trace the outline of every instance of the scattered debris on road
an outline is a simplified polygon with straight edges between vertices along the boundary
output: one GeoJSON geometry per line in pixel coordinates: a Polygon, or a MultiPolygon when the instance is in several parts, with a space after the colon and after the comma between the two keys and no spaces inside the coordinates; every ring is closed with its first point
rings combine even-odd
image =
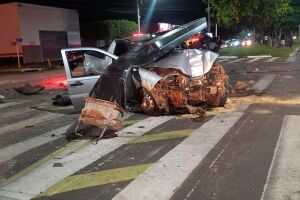
{"type": "Polygon", "coordinates": [[[90,97],[86,97],[86,103],[84,108],[82,109],[80,117],[78,120],[78,122],[77,126],[75,130],[75,134],[79,135],[83,135],[77,131],[79,130],[81,125],[88,125],[95,126],[101,129],[99,136],[99,138],[102,138],[106,130],[116,132],[122,129],[123,127],[122,117],[124,114],[124,109],[117,104],[113,102],[110,102],[99,99],[92,98],[90,97]]]}
{"type": "Polygon", "coordinates": [[[24,72],[31,72],[40,71],[38,72],[42,71],[42,68],[24,68],[19,71],[24,72]]]}
{"type": "Polygon", "coordinates": [[[31,85],[30,83],[26,83],[25,85],[17,87],[14,87],[14,91],[15,90],[20,93],[26,95],[32,95],[36,94],[40,91],[44,89],[44,87],[40,85],[31,85]]]}
{"type": "Polygon", "coordinates": [[[0,103],[6,103],[6,101],[5,96],[1,95],[0,96],[0,103]]]}
{"type": "Polygon", "coordinates": [[[51,99],[53,100],[52,103],[54,106],[67,106],[72,105],[72,103],[70,97],[68,95],[64,94],[65,95],[57,95],[53,98],[51,99]]]}
{"type": "Polygon", "coordinates": [[[231,96],[236,97],[248,96],[254,94],[255,91],[254,91],[253,87],[255,83],[252,79],[251,81],[245,82],[241,81],[237,81],[235,85],[235,86],[232,87],[231,92],[231,96]]]}
{"type": "Polygon", "coordinates": [[[61,163],[55,163],[54,162],[53,167],[63,167],[63,164],[61,163]]]}
{"type": "Polygon", "coordinates": [[[241,97],[232,97],[231,100],[233,103],[248,104],[264,104],[281,105],[300,105],[300,98],[293,98],[287,99],[289,98],[284,98],[267,96],[249,95],[251,96],[241,97]]]}

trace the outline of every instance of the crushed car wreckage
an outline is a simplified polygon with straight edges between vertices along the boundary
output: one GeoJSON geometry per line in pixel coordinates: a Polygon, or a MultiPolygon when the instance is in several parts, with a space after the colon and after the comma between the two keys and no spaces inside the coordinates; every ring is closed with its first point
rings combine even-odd
{"type": "Polygon", "coordinates": [[[79,124],[88,124],[96,126],[105,130],[110,130],[117,131],[122,129],[121,121],[124,110],[135,111],[142,111],[147,114],[152,115],[158,115],[182,113],[188,113],[197,114],[203,117],[204,111],[202,107],[205,104],[216,106],[223,106],[227,98],[227,86],[228,78],[222,66],[214,62],[218,56],[215,52],[193,49],[181,49],[176,47],[195,34],[203,31],[207,26],[205,17],[191,22],[134,48],[107,67],[86,99],[86,104],[81,113],[79,120],[79,124]]]}

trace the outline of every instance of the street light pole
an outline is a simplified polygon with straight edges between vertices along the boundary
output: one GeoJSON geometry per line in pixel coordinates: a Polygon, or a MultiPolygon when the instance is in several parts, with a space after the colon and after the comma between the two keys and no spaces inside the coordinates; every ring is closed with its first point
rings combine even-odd
{"type": "Polygon", "coordinates": [[[136,0],[137,4],[137,14],[138,28],[139,34],[141,32],[141,28],[140,19],[141,18],[140,13],[139,0],[136,0]]]}
{"type": "Polygon", "coordinates": [[[211,24],[210,19],[210,9],[209,0],[207,1],[208,3],[208,8],[207,6],[208,12],[207,10],[208,14],[208,33],[212,32],[210,31],[211,29],[210,30],[211,26],[210,28],[211,24]]]}
{"type": "Polygon", "coordinates": [[[18,68],[21,69],[20,57],[19,52],[19,46],[18,48],[19,44],[20,43],[16,42],[16,46],[17,58],[18,64],[18,68]]]}

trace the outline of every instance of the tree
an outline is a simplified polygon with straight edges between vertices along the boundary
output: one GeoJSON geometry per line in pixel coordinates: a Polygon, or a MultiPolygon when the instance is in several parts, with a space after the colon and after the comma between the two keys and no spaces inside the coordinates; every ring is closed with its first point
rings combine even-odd
{"type": "Polygon", "coordinates": [[[108,21],[104,21],[103,25],[106,26],[108,31],[104,38],[107,40],[114,40],[112,39],[127,37],[132,35],[132,33],[138,30],[138,25],[134,22],[127,20],[106,20],[108,21]]]}
{"type": "Polygon", "coordinates": [[[289,0],[253,0],[249,1],[241,0],[209,0],[209,2],[212,7],[214,13],[219,24],[227,28],[231,27],[235,25],[245,25],[252,29],[255,34],[259,37],[255,38],[258,40],[265,34],[270,32],[277,37],[281,34],[281,30],[282,26],[286,23],[286,16],[293,11],[289,0]]]}
{"type": "Polygon", "coordinates": [[[294,32],[296,32],[298,31],[298,27],[300,23],[300,2],[297,0],[293,0],[291,4],[292,10],[292,11],[287,14],[285,18],[285,22],[282,28],[285,30],[290,30],[294,32]]]}
{"type": "Polygon", "coordinates": [[[127,20],[105,20],[107,21],[103,21],[90,23],[83,24],[81,28],[82,32],[82,36],[86,39],[94,39],[98,40],[102,39],[108,41],[115,40],[113,39],[127,37],[132,35],[132,33],[137,31],[138,29],[137,23],[127,20]]]}

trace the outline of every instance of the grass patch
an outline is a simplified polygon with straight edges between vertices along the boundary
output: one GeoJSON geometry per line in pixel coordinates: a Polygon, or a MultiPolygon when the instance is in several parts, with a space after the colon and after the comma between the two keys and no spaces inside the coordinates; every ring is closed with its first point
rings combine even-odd
{"type": "Polygon", "coordinates": [[[294,46],[297,47],[299,47],[300,45],[300,39],[296,39],[294,42],[294,46]]]}
{"type": "Polygon", "coordinates": [[[297,39],[294,43],[294,48],[272,48],[264,46],[256,45],[255,45],[248,47],[229,48],[225,49],[222,49],[218,52],[223,56],[236,56],[240,57],[253,56],[270,55],[274,57],[288,57],[290,53],[292,53],[298,45],[299,47],[300,45],[300,41],[298,40],[297,39]]]}

